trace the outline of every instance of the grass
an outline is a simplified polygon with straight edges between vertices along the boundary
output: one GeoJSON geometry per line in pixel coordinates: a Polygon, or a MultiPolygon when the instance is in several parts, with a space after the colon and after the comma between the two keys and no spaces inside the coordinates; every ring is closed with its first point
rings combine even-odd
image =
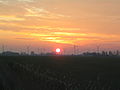
{"type": "Polygon", "coordinates": [[[0,87],[5,88],[9,88],[9,90],[19,90],[17,89],[24,90],[120,90],[120,64],[120,58],[118,57],[91,57],[71,56],[35,56],[37,57],[31,56],[20,56],[14,57],[10,56],[12,57],[0,57],[0,67],[2,72],[0,72],[1,77],[3,77],[5,78],[0,81],[2,86],[0,87]],[[8,81],[13,83],[12,88],[11,87],[10,83],[7,83],[8,82],[8,81]],[[3,82],[3,81],[6,82],[4,85],[3,82]]]}

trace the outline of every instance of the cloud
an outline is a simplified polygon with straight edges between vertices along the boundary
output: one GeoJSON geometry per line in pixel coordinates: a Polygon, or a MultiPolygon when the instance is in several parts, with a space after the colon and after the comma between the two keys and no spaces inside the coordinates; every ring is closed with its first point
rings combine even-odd
{"type": "MultiPolygon", "coordinates": [[[[17,24],[9,24],[11,25],[7,27],[7,25],[8,24],[2,23],[0,25],[0,30],[4,31],[4,33],[6,32],[10,32],[10,36],[12,33],[16,36],[14,36],[15,39],[24,40],[33,40],[44,41],[57,43],[68,44],[84,44],[95,43],[99,42],[100,43],[104,42],[113,41],[115,40],[116,41],[118,40],[119,42],[119,35],[109,34],[109,37],[108,34],[92,33],[81,33],[80,31],[78,32],[74,32],[74,29],[73,32],[69,32],[69,30],[67,29],[68,31],[63,30],[63,31],[58,30],[58,32],[56,29],[56,32],[52,32],[54,31],[51,29],[52,31],[45,29],[47,30],[43,29],[45,30],[40,29],[40,28],[39,26],[39,30],[35,31],[32,29],[34,27],[30,28],[29,29],[29,25],[27,29],[26,25],[24,28],[24,26],[20,26],[18,25],[17,27],[17,24]],[[6,26],[4,26],[5,24],[6,26]]],[[[41,27],[44,28],[49,28],[47,27],[41,27]]]]}
{"type": "MultiPolygon", "coordinates": [[[[37,32],[35,31],[39,32],[43,31],[41,32],[47,32],[51,33],[51,31],[55,33],[56,34],[61,34],[62,35],[64,33],[67,35],[68,34],[70,33],[66,33],[64,32],[74,32],[72,31],[77,32],[81,31],[80,30],[80,28],[69,28],[65,27],[67,28],[63,27],[57,27],[45,26],[31,25],[24,25],[15,23],[5,22],[0,22],[0,28],[4,29],[2,30],[7,30],[12,31],[10,30],[15,31],[24,31],[25,30],[31,32],[37,32]]],[[[9,21],[7,20],[11,21],[11,19],[6,20],[9,21]]]]}
{"type": "Polygon", "coordinates": [[[34,0],[18,0],[16,1],[25,2],[34,2],[34,0]]]}
{"type": "Polygon", "coordinates": [[[35,37],[42,41],[46,41],[58,43],[71,44],[76,44],[74,43],[79,44],[83,44],[88,43],[86,44],[93,43],[99,43],[97,42],[101,43],[110,41],[114,40],[112,41],[117,40],[119,40],[119,34],[118,36],[113,34],[112,34],[108,36],[107,34],[93,33],[79,33],[81,32],[77,33],[62,32],[54,32],[50,33],[33,33],[28,35],[31,35],[31,37],[35,37]]]}
{"type": "Polygon", "coordinates": [[[49,13],[49,11],[45,10],[46,9],[33,7],[31,9],[27,8],[25,8],[28,12],[32,14],[43,13],[49,13]]]}
{"type": "Polygon", "coordinates": [[[25,15],[25,16],[30,17],[38,17],[46,19],[54,19],[65,18],[69,18],[71,16],[68,16],[61,14],[54,13],[42,8],[30,7],[32,8],[25,8],[27,12],[25,15]]]}
{"type": "Polygon", "coordinates": [[[14,39],[23,40],[34,40],[34,38],[23,38],[19,37],[21,38],[16,38],[14,39]]]}
{"type": "Polygon", "coordinates": [[[20,18],[15,16],[0,16],[0,21],[24,21],[25,19],[24,18],[20,18]]]}
{"type": "Polygon", "coordinates": [[[61,27],[56,27],[44,26],[27,26],[27,28],[29,28],[39,30],[43,29],[55,31],[72,31],[70,30],[74,31],[72,30],[76,31],[79,31],[81,29],[79,28],[69,28],[65,27],[67,28],[61,27]]]}
{"type": "Polygon", "coordinates": [[[0,0],[0,3],[4,3],[2,2],[4,1],[0,0]]]}
{"type": "Polygon", "coordinates": [[[0,0],[0,3],[3,4],[8,4],[9,1],[5,0],[0,0]]]}

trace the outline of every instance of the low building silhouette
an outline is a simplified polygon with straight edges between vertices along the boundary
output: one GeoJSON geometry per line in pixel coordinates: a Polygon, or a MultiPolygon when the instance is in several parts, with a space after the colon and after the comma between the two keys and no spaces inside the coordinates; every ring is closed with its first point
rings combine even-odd
{"type": "Polygon", "coordinates": [[[19,56],[19,53],[18,52],[6,51],[4,52],[2,52],[1,55],[4,56],[19,56]]]}

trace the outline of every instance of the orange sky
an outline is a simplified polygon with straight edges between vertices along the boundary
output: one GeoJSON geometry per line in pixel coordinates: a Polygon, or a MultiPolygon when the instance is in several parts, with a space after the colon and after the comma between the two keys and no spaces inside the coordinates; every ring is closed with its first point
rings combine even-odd
{"type": "Polygon", "coordinates": [[[119,11],[120,5],[120,0],[0,0],[0,45],[5,45],[11,50],[10,48],[15,49],[20,51],[20,48],[30,45],[33,48],[46,47],[50,49],[57,47],[60,47],[65,48],[70,47],[75,44],[85,48],[85,47],[90,48],[89,46],[92,46],[92,48],[96,47],[97,45],[101,45],[103,49],[104,48],[115,49],[119,49],[120,41],[120,9],[119,11]]]}

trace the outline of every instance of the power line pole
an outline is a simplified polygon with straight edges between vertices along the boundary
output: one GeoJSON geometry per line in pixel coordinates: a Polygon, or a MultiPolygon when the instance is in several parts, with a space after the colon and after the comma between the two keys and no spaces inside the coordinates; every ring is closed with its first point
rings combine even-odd
{"type": "Polygon", "coordinates": [[[76,50],[77,48],[77,56],[79,53],[79,47],[78,44],[76,50]]]}
{"type": "Polygon", "coordinates": [[[73,51],[75,56],[76,52],[76,46],[74,45],[73,49],[74,47],[74,51],[73,51]]]}
{"type": "Polygon", "coordinates": [[[100,46],[97,46],[97,52],[98,54],[100,50],[100,46]]]}
{"type": "Polygon", "coordinates": [[[74,45],[74,52],[73,50],[74,54],[74,55],[78,55],[79,51],[79,46],[78,45],[74,45]]]}
{"type": "Polygon", "coordinates": [[[5,48],[3,44],[2,46],[2,52],[6,51],[5,50],[5,48]]]}
{"type": "Polygon", "coordinates": [[[38,56],[40,53],[40,49],[38,47],[38,56]]]}
{"type": "Polygon", "coordinates": [[[46,50],[47,49],[43,48],[44,54],[46,54],[46,50]]]}
{"type": "Polygon", "coordinates": [[[27,53],[29,56],[29,52],[30,48],[31,47],[27,46],[27,53]]]}

